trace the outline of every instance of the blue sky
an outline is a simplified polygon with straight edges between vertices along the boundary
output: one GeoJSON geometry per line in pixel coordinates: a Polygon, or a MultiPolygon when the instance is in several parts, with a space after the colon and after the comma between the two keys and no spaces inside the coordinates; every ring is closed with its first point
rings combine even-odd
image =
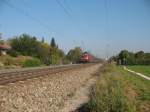
{"type": "Polygon", "coordinates": [[[39,41],[43,36],[48,43],[53,36],[59,45],[60,48],[67,52],[70,49],[76,46],[81,46],[85,50],[89,51],[98,56],[101,57],[111,56],[117,54],[120,50],[125,49],[135,52],[139,50],[143,50],[146,52],[150,52],[150,4],[149,0],[0,0],[0,30],[3,34],[3,38],[7,39],[11,37],[25,33],[38,37],[39,41]]]}

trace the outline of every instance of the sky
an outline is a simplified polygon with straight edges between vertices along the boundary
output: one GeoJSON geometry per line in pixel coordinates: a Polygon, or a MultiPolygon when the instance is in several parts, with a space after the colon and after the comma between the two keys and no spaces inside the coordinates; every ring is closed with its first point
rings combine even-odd
{"type": "Polygon", "coordinates": [[[52,37],[54,37],[60,48],[66,52],[76,46],[81,46],[82,49],[90,52],[99,57],[105,58],[109,56],[115,55],[121,51],[119,50],[126,49],[133,52],[141,50],[146,52],[150,52],[150,0],[0,0],[0,31],[4,40],[8,39],[14,36],[18,36],[25,33],[35,36],[40,40],[44,37],[45,41],[49,43],[52,37]]]}

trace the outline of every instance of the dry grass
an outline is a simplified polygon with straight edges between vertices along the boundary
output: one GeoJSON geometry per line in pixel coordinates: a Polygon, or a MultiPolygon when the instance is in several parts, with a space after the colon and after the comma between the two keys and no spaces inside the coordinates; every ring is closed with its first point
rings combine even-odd
{"type": "Polygon", "coordinates": [[[23,63],[23,62],[29,59],[32,59],[32,57],[26,56],[24,56],[12,57],[8,55],[2,55],[4,56],[0,56],[0,60],[1,66],[0,67],[1,69],[6,68],[11,68],[16,67],[14,68],[21,67],[23,63]]]}
{"type": "Polygon", "coordinates": [[[114,70],[114,66],[109,66],[107,67],[106,67],[104,71],[105,71],[100,77],[98,81],[95,86],[95,87],[92,88],[91,93],[91,99],[89,103],[88,102],[90,112],[133,112],[135,111],[134,107],[129,107],[131,106],[129,102],[128,103],[128,98],[126,96],[124,92],[125,91],[123,85],[124,87],[124,85],[121,80],[117,72],[112,71],[113,68],[114,70]]]}
{"type": "Polygon", "coordinates": [[[149,88],[149,82],[143,81],[144,80],[139,78],[141,77],[136,77],[129,73],[124,71],[121,67],[117,67],[114,65],[106,65],[105,68],[104,66],[102,71],[101,69],[99,75],[100,73],[99,79],[93,88],[91,89],[90,100],[84,107],[86,111],[80,111],[83,112],[138,112],[148,112],[150,111],[149,88]]]}

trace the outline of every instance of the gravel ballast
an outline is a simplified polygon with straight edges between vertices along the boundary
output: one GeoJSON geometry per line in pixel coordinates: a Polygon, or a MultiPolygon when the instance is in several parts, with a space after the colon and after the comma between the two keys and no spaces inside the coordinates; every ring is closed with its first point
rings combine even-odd
{"type": "Polygon", "coordinates": [[[17,82],[13,84],[9,84],[4,86],[0,86],[0,112],[59,112],[60,108],[63,108],[64,105],[67,100],[74,95],[75,91],[84,85],[93,75],[98,69],[99,68],[101,64],[97,64],[97,65],[90,66],[88,67],[64,72],[42,77],[31,79],[24,81],[17,82]]]}

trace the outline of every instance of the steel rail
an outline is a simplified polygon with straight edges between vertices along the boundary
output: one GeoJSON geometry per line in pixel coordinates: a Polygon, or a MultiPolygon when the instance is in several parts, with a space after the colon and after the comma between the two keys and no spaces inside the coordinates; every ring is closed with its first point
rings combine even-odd
{"type": "Polygon", "coordinates": [[[78,65],[63,66],[49,67],[42,68],[36,69],[30,69],[22,70],[18,71],[20,70],[9,72],[4,72],[0,73],[0,85],[4,85],[10,83],[14,83],[18,81],[21,81],[33,78],[41,77],[41,76],[43,77],[49,75],[63,72],[71,70],[78,69],[94,65],[92,64],[80,64],[78,65]]]}

